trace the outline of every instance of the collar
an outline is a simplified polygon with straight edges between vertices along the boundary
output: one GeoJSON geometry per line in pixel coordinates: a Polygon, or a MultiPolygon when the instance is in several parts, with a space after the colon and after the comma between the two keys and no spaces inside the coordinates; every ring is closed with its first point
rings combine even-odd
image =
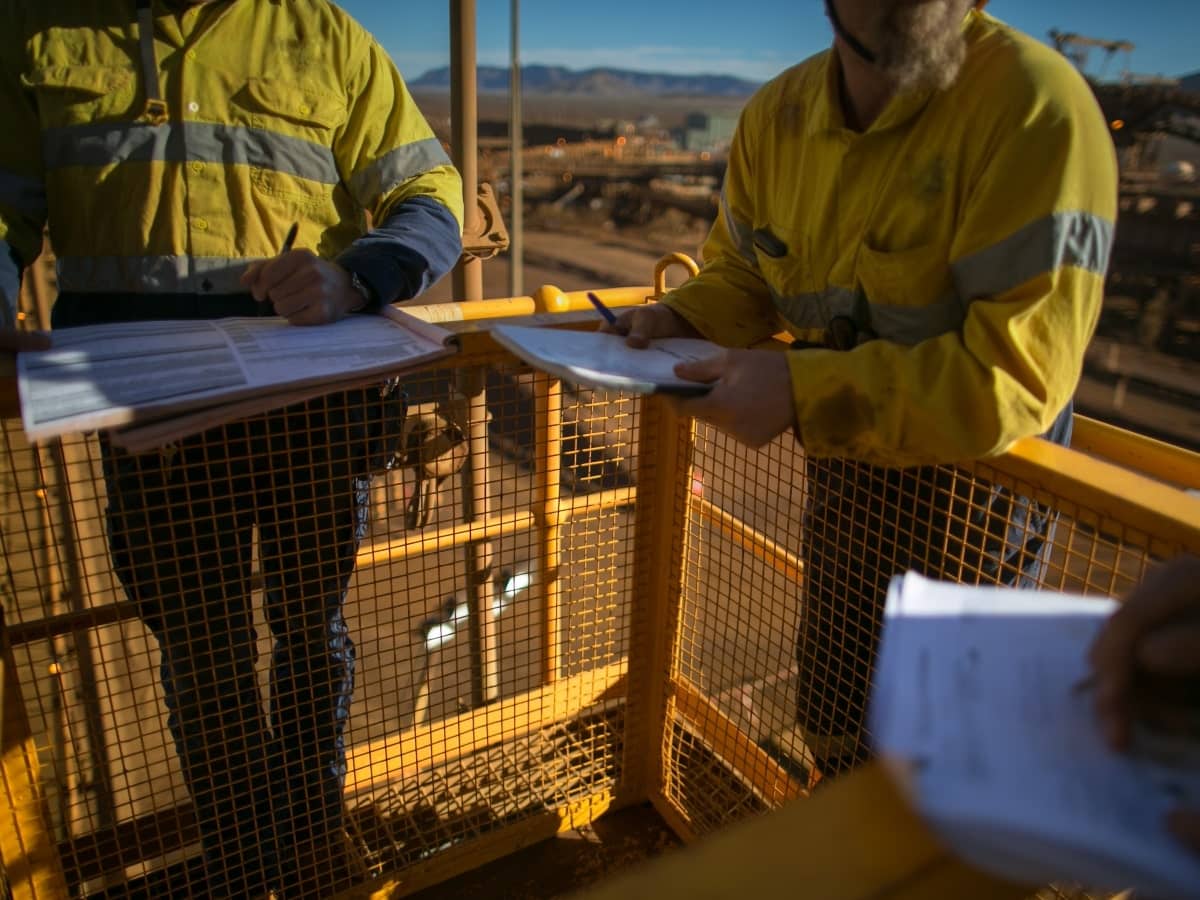
{"type": "MultiPolygon", "coordinates": [[[[806,122],[806,136],[811,137],[830,132],[848,131],[842,109],[840,77],[841,65],[837,51],[831,48],[823,54],[818,75],[822,84],[806,122]]],[[[877,119],[863,134],[869,134],[901,127],[915,119],[926,107],[936,92],[931,87],[915,91],[907,91],[893,96],[877,119]]],[[[962,28],[967,34],[968,45],[967,54],[971,54],[981,14],[972,8],[964,19],[962,28]]],[[[954,90],[957,83],[948,90],[954,90]]]]}

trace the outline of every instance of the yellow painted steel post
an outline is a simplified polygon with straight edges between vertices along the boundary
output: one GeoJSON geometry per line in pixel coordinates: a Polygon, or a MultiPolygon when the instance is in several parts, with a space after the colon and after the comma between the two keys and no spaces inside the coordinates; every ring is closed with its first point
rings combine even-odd
{"type": "Polygon", "coordinates": [[[3,789],[0,793],[0,858],[13,900],[69,896],[38,776],[37,753],[17,678],[17,670],[0,609],[0,757],[0,772],[3,778],[3,789]]]}
{"type": "Polygon", "coordinates": [[[519,36],[520,32],[520,9],[519,0],[511,0],[510,12],[511,22],[510,127],[510,160],[509,173],[511,210],[509,231],[510,237],[509,253],[510,269],[509,286],[510,296],[521,296],[524,292],[523,267],[524,263],[523,214],[523,136],[522,89],[519,36]]]}
{"type": "Polygon", "coordinates": [[[628,789],[635,799],[661,800],[653,794],[661,789],[669,683],[682,598],[685,533],[690,486],[686,477],[690,469],[694,438],[692,420],[681,420],[661,397],[647,397],[642,400],[639,425],[633,590],[629,660],[629,688],[624,765],[628,789]]]}
{"type": "MultiPolygon", "coordinates": [[[[451,0],[452,128],[452,154],[454,163],[462,177],[464,197],[464,234],[474,234],[478,229],[479,211],[477,194],[478,172],[476,57],[476,0],[451,0]]],[[[482,276],[482,261],[476,258],[463,258],[453,274],[454,297],[463,300],[479,300],[483,299],[482,276]]]]}
{"type": "MultiPolygon", "coordinates": [[[[464,233],[473,234],[478,230],[477,94],[476,89],[476,5],[474,0],[451,0],[452,108],[452,154],[463,181],[465,218],[464,233]]],[[[465,558],[468,591],[473,600],[469,621],[472,665],[472,703],[478,705],[489,703],[499,695],[499,662],[495,620],[493,614],[492,553],[490,543],[476,540],[466,547],[465,558]]],[[[489,515],[488,478],[489,460],[488,417],[485,389],[487,368],[476,367],[456,372],[457,389],[468,402],[468,463],[462,470],[462,514],[466,523],[486,520],[489,515]]],[[[456,299],[475,302],[483,298],[481,259],[464,257],[454,271],[453,282],[456,299]]]]}
{"type": "Polygon", "coordinates": [[[561,658],[560,511],[559,507],[562,445],[562,385],[559,379],[540,373],[535,378],[535,432],[537,475],[535,502],[535,513],[538,523],[538,578],[542,607],[542,633],[541,684],[549,684],[560,678],[561,658]]]}

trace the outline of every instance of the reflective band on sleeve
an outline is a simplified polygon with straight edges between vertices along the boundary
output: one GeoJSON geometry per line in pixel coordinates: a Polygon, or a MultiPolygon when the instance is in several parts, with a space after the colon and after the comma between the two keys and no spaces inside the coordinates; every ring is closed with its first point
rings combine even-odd
{"type": "Polygon", "coordinates": [[[740,256],[754,268],[758,268],[757,259],[754,248],[752,226],[743,222],[734,215],[730,206],[725,188],[721,187],[720,206],[722,217],[728,232],[740,256]]]}
{"type": "Polygon", "coordinates": [[[40,225],[44,222],[46,214],[46,194],[44,184],[40,179],[19,175],[0,169],[0,205],[6,206],[40,225]]]}
{"type": "Polygon", "coordinates": [[[861,293],[833,286],[824,292],[785,296],[776,294],[773,298],[778,311],[790,324],[799,329],[827,329],[834,318],[847,318],[876,337],[909,346],[960,328],[964,319],[963,307],[956,296],[947,296],[934,303],[922,306],[901,306],[869,303],[861,293]]]}
{"type": "Polygon", "coordinates": [[[57,258],[59,288],[63,291],[96,292],[233,294],[247,291],[238,281],[246,268],[257,259],[235,258],[170,256],[124,257],[87,257],[71,256],[57,258]]]}
{"type": "Polygon", "coordinates": [[[967,300],[1000,295],[1040,276],[1068,266],[1103,275],[1107,271],[1114,230],[1112,221],[1085,212],[1060,212],[1031,223],[995,244],[952,263],[952,272],[959,295],[967,300]]]}
{"type": "Polygon", "coordinates": [[[197,161],[230,165],[242,165],[289,174],[324,184],[336,184],[340,180],[332,151],[322,145],[266,130],[212,123],[178,122],[157,126],[135,123],[104,122],[72,127],[49,129],[43,133],[43,152],[47,170],[70,166],[105,166],[129,162],[186,162],[197,161]]]}
{"type": "Polygon", "coordinates": [[[351,192],[358,203],[365,209],[372,209],[377,201],[403,182],[436,168],[453,165],[440,142],[435,138],[427,138],[393,149],[350,179],[351,192]]]}

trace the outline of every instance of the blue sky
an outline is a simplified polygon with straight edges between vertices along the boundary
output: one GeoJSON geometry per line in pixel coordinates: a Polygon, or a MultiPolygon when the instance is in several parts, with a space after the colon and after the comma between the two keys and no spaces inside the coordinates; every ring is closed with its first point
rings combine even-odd
{"type": "MultiPolygon", "coordinates": [[[[819,0],[596,0],[521,0],[522,62],[585,68],[602,65],[650,71],[726,74],[762,81],[827,45],[830,31],[819,0]]],[[[988,11],[1044,41],[1051,27],[1100,38],[1130,40],[1137,46],[1129,61],[1122,55],[1111,62],[1107,74],[1114,78],[1127,64],[1134,72],[1175,76],[1200,70],[1200,0],[1145,0],[1139,3],[1090,0],[992,0],[988,11]]],[[[335,0],[381,40],[407,79],[412,79],[428,69],[449,63],[449,3],[408,0],[335,0]]],[[[478,0],[478,53],[480,64],[508,65],[509,0],[478,0]]],[[[1093,50],[1089,69],[1097,70],[1104,54],[1093,50]]]]}

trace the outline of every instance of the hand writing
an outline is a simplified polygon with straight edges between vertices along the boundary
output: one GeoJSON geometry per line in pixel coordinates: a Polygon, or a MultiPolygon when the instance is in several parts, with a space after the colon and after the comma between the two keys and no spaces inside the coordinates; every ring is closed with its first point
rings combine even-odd
{"type": "Polygon", "coordinates": [[[625,335],[627,346],[641,349],[646,347],[651,340],[674,337],[700,338],[700,334],[689,322],[669,307],[658,303],[654,303],[625,310],[618,317],[615,325],[603,324],[599,330],[604,332],[625,335]]]}
{"type": "Polygon", "coordinates": [[[270,301],[276,313],[295,325],[322,325],[340,320],[364,303],[361,294],[354,289],[348,272],[336,263],[318,257],[309,250],[299,249],[252,264],[242,276],[241,281],[259,302],[270,301]]]}

